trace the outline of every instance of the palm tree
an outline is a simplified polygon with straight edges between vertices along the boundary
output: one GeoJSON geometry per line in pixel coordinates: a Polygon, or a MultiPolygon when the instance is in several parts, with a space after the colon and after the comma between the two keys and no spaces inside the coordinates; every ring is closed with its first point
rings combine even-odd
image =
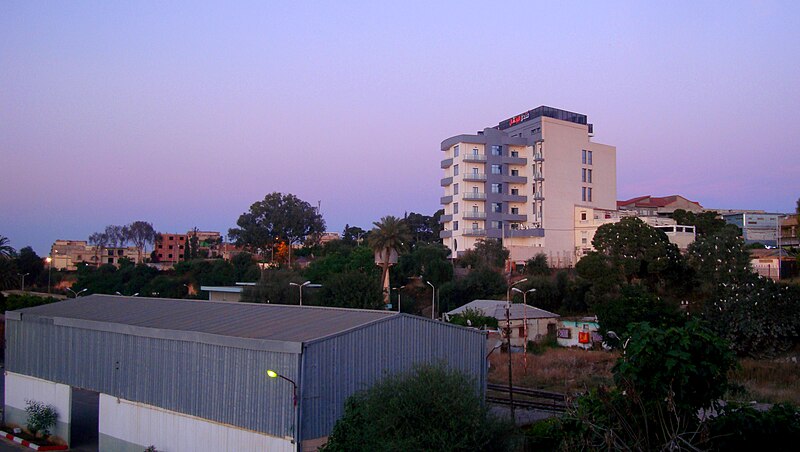
{"type": "Polygon", "coordinates": [[[10,258],[14,256],[15,252],[14,248],[9,245],[10,242],[8,238],[4,236],[0,236],[0,258],[10,258]]]}
{"type": "Polygon", "coordinates": [[[378,222],[373,222],[374,226],[369,237],[369,243],[371,247],[376,254],[376,258],[379,258],[382,271],[381,279],[383,288],[384,301],[385,305],[389,303],[389,269],[392,252],[397,253],[404,248],[406,243],[411,239],[406,224],[399,218],[392,216],[385,216],[378,222]]]}

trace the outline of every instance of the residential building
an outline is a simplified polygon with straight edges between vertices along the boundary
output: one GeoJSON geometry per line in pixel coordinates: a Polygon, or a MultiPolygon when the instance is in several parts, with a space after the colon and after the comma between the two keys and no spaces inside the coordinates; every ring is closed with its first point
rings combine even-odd
{"type": "Polygon", "coordinates": [[[701,213],[705,210],[698,202],[689,200],[679,195],[673,195],[662,197],[654,197],[649,195],[634,198],[624,201],[617,201],[617,208],[621,210],[634,212],[638,216],[669,216],[676,210],[681,209],[690,212],[701,213]]]}
{"type": "Polygon", "coordinates": [[[602,343],[603,339],[599,331],[599,323],[595,317],[579,317],[575,318],[564,318],[559,320],[557,328],[557,342],[560,346],[569,347],[576,347],[586,349],[592,349],[595,343],[602,343]]]}
{"type": "Polygon", "coordinates": [[[221,256],[220,248],[222,244],[222,237],[220,232],[212,231],[200,231],[195,229],[187,232],[186,236],[189,244],[196,236],[197,242],[197,252],[199,256],[204,256],[210,258],[216,258],[221,256]]]}
{"type": "Polygon", "coordinates": [[[175,264],[185,259],[188,234],[157,233],[156,237],[153,256],[155,262],[167,264],[175,264]]]}
{"type": "Polygon", "coordinates": [[[94,394],[89,408],[99,415],[97,451],[141,451],[152,445],[173,452],[247,450],[291,451],[315,450],[325,442],[336,421],[343,415],[347,398],[359,391],[366,390],[388,376],[413,369],[415,365],[438,363],[468,375],[482,395],[487,381],[486,332],[390,311],[92,295],[6,313],[5,423],[25,425],[25,399],[31,399],[55,406],[60,415],[52,433],[69,443],[73,416],[72,393],[79,388],[94,394]]]}
{"type": "Polygon", "coordinates": [[[441,219],[443,229],[439,236],[456,257],[470,249],[480,239],[499,239],[509,251],[513,262],[521,263],[539,253],[547,255],[549,264],[554,267],[569,267],[575,264],[574,239],[574,206],[581,205],[610,210],[616,208],[616,147],[592,142],[593,128],[585,115],[542,106],[503,121],[474,135],[458,135],[444,140],[441,144],[444,195],[441,199],[445,212],[441,219]]]}
{"type": "Polygon", "coordinates": [[[751,266],[754,272],[764,277],[779,281],[786,278],[791,278],[797,274],[797,260],[789,255],[785,249],[754,249],[749,251],[751,259],[751,266]]]}
{"type": "Polygon", "coordinates": [[[209,296],[208,301],[220,301],[237,302],[241,301],[244,291],[247,286],[252,287],[257,284],[254,282],[237,282],[235,286],[201,286],[199,290],[208,292],[209,296]]]}
{"type": "Polygon", "coordinates": [[[722,217],[727,223],[735,225],[742,231],[741,235],[746,244],[759,243],[769,246],[777,246],[779,226],[778,220],[781,215],[774,213],[735,213],[722,215],[722,217]]]}
{"type": "Polygon", "coordinates": [[[127,259],[135,263],[139,263],[139,255],[137,247],[99,247],[94,245],[90,245],[87,241],[65,240],[56,240],[51,247],[52,268],[71,271],[77,270],[79,264],[99,265],[106,264],[119,265],[122,259],[127,259]]]}
{"type": "Polygon", "coordinates": [[[781,228],[780,247],[787,246],[796,247],[800,246],[800,226],[798,226],[798,219],[800,215],[796,214],[781,217],[780,220],[781,228]]]}
{"type": "Polygon", "coordinates": [[[500,331],[508,327],[510,322],[511,333],[509,341],[512,346],[522,347],[526,340],[540,341],[549,335],[555,335],[559,315],[545,310],[521,303],[511,303],[507,320],[506,313],[507,302],[496,300],[473,300],[472,302],[450,311],[445,314],[446,319],[454,315],[458,315],[469,309],[481,312],[483,316],[497,319],[500,331]]]}

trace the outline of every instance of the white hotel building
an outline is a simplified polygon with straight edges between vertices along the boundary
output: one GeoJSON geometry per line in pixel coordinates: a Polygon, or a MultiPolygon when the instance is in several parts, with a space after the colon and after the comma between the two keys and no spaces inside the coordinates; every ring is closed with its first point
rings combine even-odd
{"type": "Polygon", "coordinates": [[[521,263],[539,253],[544,253],[552,267],[572,267],[580,255],[581,243],[576,243],[575,224],[576,208],[585,207],[595,209],[616,210],[616,147],[592,142],[592,126],[584,115],[544,106],[540,106],[473,135],[459,135],[444,140],[440,146],[446,157],[440,162],[446,176],[440,181],[445,193],[441,200],[446,213],[442,216],[443,230],[440,236],[447,247],[459,256],[481,239],[499,239],[510,252],[512,261],[521,263]]]}

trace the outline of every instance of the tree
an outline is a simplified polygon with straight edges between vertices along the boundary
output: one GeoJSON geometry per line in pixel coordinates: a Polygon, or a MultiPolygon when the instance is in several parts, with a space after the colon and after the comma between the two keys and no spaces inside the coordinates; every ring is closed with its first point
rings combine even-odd
{"type": "Polygon", "coordinates": [[[513,424],[494,417],[483,402],[480,391],[473,380],[461,373],[438,366],[417,366],[411,371],[386,377],[368,390],[354,394],[346,401],[344,414],[336,423],[323,450],[328,452],[351,451],[390,450],[396,451],[429,450],[467,451],[472,450],[491,451],[514,450],[516,436],[513,424]]]}
{"type": "Polygon", "coordinates": [[[343,241],[351,245],[356,245],[360,243],[366,236],[368,232],[359,227],[346,224],[342,234],[342,241],[343,241]]]}
{"type": "Polygon", "coordinates": [[[42,258],[36,254],[32,247],[28,246],[21,249],[16,259],[16,263],[19,273],[28,274],[26,277],[28,281],[34,282],[44,269],[44,263],[42,258]]]}
{"type": "Polygon", "coordinates": [[[398,281],[404,281],[411,277],[418,276],[422,276],[425,281],[429,281],[438,287],[439,285],[452,279],[453,275],[452,263],[447,259],[450,254],[450,250],[440,243],[418,243],[411,252],[400,256],[393,276],[398,281]]]}
{"type": "Polygon", "coordinates": [[[373,251],[381,257],[381,283],[383,287],[384,302],[386,304],[390,303],[389,296],[389,271],[390,261],[392,253],[398,253],[405,248],[410,238],[406,225],[398,218],[390,215],[384,217],[378,222],[373,222],[374,227],[371,232],[369,242],[373,251]]]}
{"type": "Polygon", "coordinates": [[[476,299],[499,299],[499,297],[505,298],[507,287],[505,278],[499,273],[493,270],[486,268],[479,268],[470,272],[466,277],[457,279],[443,284],[439,290],[440,305],[441,312],[445,312],[459,307],[476,299]]]}
{"type": "Polygon", "coordinates": [[[449,321],[451,323],[463,326],[468,326],[478,328],[482,328],[486,327],[491,328],[497,328],[499,323],[497,318],[489,316],[484,316],[481,310],[469,308],[458,314],[450,316],[449,321]]]}
{"type": "MultiPolygon", "coordinates": [[[[302,242],[309,236],[323,233],[325,229],[325,223],[317,209],[293,195],[275,192],[265,196],[264,200],[253,203],[250,207],[249,211],[242,214],[237,221],[237,228],[229,229],[229,238],[240,246],[246,246],[254,250],[263,251],[281,241],[285,241],[289,247],[302,242]]],[[[291,265],[291,255],[288,261],[291,265]]]]}
{"type": "Polygon", "coordinates": [[[707,211],[697,214],[682,209],[678,209],[673,212],[672,217],[678,224],[694,226],[696,230],[695,231],[698,236],[715,235],[721,230],[727,228],[731,228],[736,229],[736,227],[727,223],[724,219],[720,218],[717,212],[713,211],[707,211]]]}
{"type": "Polygon", "coordinates": [[[752,272],[750,266],[750,256],[745,247],[744,242],[735,228],[723,228],[715,234],[700,236],[688,247],[688,263],[694,269],[699,283],[704,285],[712,291],[716,289],[722,283],[733,283],[743,281],[752,277],[752,272]]]}
{"type": "Polygon", "coordinates": [[[525,262],[525,272],[530,275],[550,275],[550,270],[548,266],[547,259],[546,255],[542,253],[538,253],[533,257],[525,262]]]}
{"type": "Polygon", "coordinates": [[[12,258],[15,254],[14,248],[10,246],[10,242],[8,238],[4,236],[0,236],[0,258],[6,258],[4,259],[12,258]]]}
{"type": "Polygon", "coordinates": [[[640,322],[646,322],[658,328],[666,328],[683,324],[684,316],[677,307],[648,292],[642,287],[637,284],[623,287],[619,296],[610,301],[596,305],[595,310],[600,326],[600,333],[607,337],[607,331],[614,331],[621,339],[629,335],[628,325],[640,322]]]}
{"type": "Polygon", "coordinates": [[[330,275],[320,290],[320,299],[325,306],[365,309],[384,309],[384,304],[380,286],[377,280],[371,275],[352,270],[330,275]]]}
{"type": "Polygon", "coordinates": [[[440,216],[429,216],[413,212],[405,216],[404,221],[408,227],[410,234],[412,247],[418,243],[430,243],[439,242],[440,225],[438,221],[440,216]]]}
{"type": "Polygon", "coordinates": [[[127,243],[129,232],[128,234],[127,226],[113,225],[107,225],[104,232],[107,238],[109,247],[113,248],[124,247],[127,243]]]}
{"type": "Polygon", "coordinates": [[[127,239],[137,247],[138,253],[138,262],[143,262],[143,255],[146,250],[147,244],[154,244],[156,234],[152,224],[144,221],[135,221],[127,226],[127,239]]]}
{"type": "Polygon", "coordinates": [[[472,249],[466,250],[460,260],[460,265],[464,267],[480,268],[501,269],[504,267],[505,263],[509,256],[509,251],[503,245],[501,241],[494,239],[480,239],[474,245],[472,249]]]}
{"type": "Polygon", "coordinates": [[[19,279],[17,275],[18,271],[15,260],[13,259],[0,257],[0,290],[5,289],[19,288],[19,279]]]}
{"type": "Polygon", "coordinates": [[[102,249],[102,248],[106,247],[109,242],[109,236],[104,232],[95,232],[88,237],[88,242],[95,247],[95,253],[94,260],[96,266],[100,266],[101,262],[99,255],[102,249]]]}

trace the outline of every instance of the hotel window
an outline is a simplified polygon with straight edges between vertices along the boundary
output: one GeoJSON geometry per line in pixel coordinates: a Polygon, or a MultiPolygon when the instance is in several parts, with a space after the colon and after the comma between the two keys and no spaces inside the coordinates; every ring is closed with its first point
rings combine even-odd
{"type": "Polygon", "coordinates": [[[582,195],[581,197],[582,201],[586,201],[586,197],[587,193],[586,187],[582,187],[582,195]]]}
{"type": "Polygon", "coordinates": [[[459,208],[458,203],[453,203],[453,214],[458,214],[458,210],[459,208]]]}
{"type": "Polygon", "coordinates": [[[459,185],[460,184],[457,183],[453,184],[453,193],[454,195],[458,195],[459,193],[459,185]]]}
{"type": "Polygon", "coordinates": [[[511,175],[514,176],[519,176],[519,170],[513,169],[515,170],[511,170],[511,175]]]}
{"type": "Polygon", "coordinates": [[[511,195],[519,196],[519,190],[518,188],[515,188],[511,189],[511,195]]]}
{"type": "Polygon", "coordinates": [[[586,182],[587,180],[587,170],[586,168],[582,168],[582,182],[586,182]]]}
{"type": "Polygon", "coordinates": [[[459,145],[455,145],[453,149],[453,155],[454,157],[458,157],[459,155],[459,145]]]}
{"type": "Polygon", "coordinates": [[[582,163],[585,164],[587,163],[587,152],[586,150],[582,150],[582,163]]]}
{"type": "Polygon", "coordinates": [[[453,176],[458,176],[459,174],[459,166],[460,165],[456,164],[454,165],[453,166],[453,176]]]}
{"type": "Polygon", "coordinates": [[[477,194],[479,193],[479,187],[475,186],[473,186],[472,189],[472,193],[477,194]]]}
{"type": "Polygon", "coordinates": [[[511,151],[511,157],[519,157],[519,155],[518,151],[511,151]]]}
{"type": "Polygon", "coordinates": [[[519,213],[519,208],[515,207],[514,207],[509,210],[511,210],[511,214],[518,215],[519,213]]]}
{"type": "Polygon", "coordinates": [[[479,151],[477,147],[476,147],[472,149],[472,155],[479,155],[479,151]]]}
{"type": "Polygon", "coordinates": [[[587,171],[587,179],[588,183],[592,183],[592,171],[593,170],[589,169],[587,171]]]}
{"type": "Polygon", "coordinates": [[[588,151],[588,162],[586,162],[590,165],[592,165],[592,151],[588,151]]]}
{"type": "Polygon", "coordinates": [[[496,145],[492,145],[491,148],[491,155],[496,156],[501,156],[502,154],[502,146],[496,145]]]}
{"type": "Polygon", "coordinates": [[[519,228],[519,223],[511,223],[510,225],[510,229],[513,230],[518,230],[519,228]]]}
{"type": "Polygon", "coordinates": [[[477,205],[473,205],[472,208],[472,212],[474,213],[478,213],[479,211],[478,212],[478,207],[477,205]]]}
{"type": "Polygon", "coordinates": [[[453,230],[456,231],[457,231],[459,226],[458,221],[453,221],[453,230]]]}
{"type": "Polygon", "coordinates": [[[478,230],[479,228],[479,224],[477,222],[473,222],[472,225],[472,230],[478,230]]]}
{"type": "Polygon", "coordinates": [[[490,223],[490,227],[493,229],[502,229],[502,221],[491,221],[490,223]]]}
{"type": "Polygon", "coordinates": [[[587,197],[589,202],[592,202],[592,189],[590,186],[588,189],[587,187],[587,192],[588,196],[587,197]]]}
{"type": "Polygon", "coordinates": [[[502,193],[502,184],[494,183],[492,184],[491,185],[491,192],[494,193],[502,193]]]}
{"type": "Polygon", "coordinates": [[[472,170],[472,174],[474,175],[478,175],[479,173],[479,169],[477,167],[473,167],[472,170]]]}
{"type": "Polygon", "coordinates": [[[498,165],[494,164],[492,165],[491,166],[491,174],[502,174],[502,172],[501,165],[498,165]]]}
{"type": "Polygon", "coordinates": [[[583,221],[587,220],[587,213],[585,212],[581,212],[581,220],[583,221]]]}
{"type": "Polygon", "coordinates": [[[497,213],[502,213],[502,203],[492,203],[491,206],[492,212],[497,213]]]}

